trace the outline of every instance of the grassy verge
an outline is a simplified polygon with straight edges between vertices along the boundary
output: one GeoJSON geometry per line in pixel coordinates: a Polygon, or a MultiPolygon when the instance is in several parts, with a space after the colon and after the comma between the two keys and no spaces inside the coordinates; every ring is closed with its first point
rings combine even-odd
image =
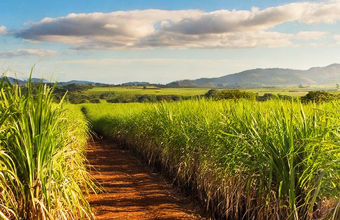
{"type": "Polygon", "coordinates": [[[339,219],[340,171],[340,103],[302,104],[295,102],[273,100],[264,103],[253,101],[225,101],[193,100],[173,103],[147,104],[83,104],[83,110],[92,122],[94,130],[105,136],[123,141],[146,158],[153,164],[157,163],[170,172],[179,184],[192,190],[207,208],[214,212],[218,218],[235,219],[339,219]]]}
{"type": "Polygon", "coordinates": [[[25,87],[10,84],[3,77],[0,86],[0,219],[32,219],[36,220],[43,219],[93,219],[90,207],[85,198],[84,192],[88,192],[93,186],[91,178],[88,173],[85,164],[84,150],[88,133],[88,127],[81,113],[73,110],[72,107],[66,108],[62,102],[58,104],[52,103],[52,95],[53,89],[43,84],[33,88],[29,81],[25,87]]]}

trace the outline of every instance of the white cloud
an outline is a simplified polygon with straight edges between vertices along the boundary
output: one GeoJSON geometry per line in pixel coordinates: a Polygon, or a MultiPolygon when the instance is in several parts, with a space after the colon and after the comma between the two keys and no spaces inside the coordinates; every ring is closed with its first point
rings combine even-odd
{"type": "Polygon", "coordinates": [[[255,8],[248,10],[222,10],[210,12],[204,12],[197,10],[183,10],[179,11],[153,10],[120,11],[108,13],[72,14],[58,18],[47,18],[32,24],[26,29],[17,32],[16,37],[38,42],[55,42],[73,45],[79,49],[111,49],[164,47],[169,48],[233,48],[256,47],[275,47],[294,46],[291,40],[295,39],[304,40],[317,40],[324,36],[324,32],[302,32],[295,34],[289,34],[270,31],[270,29],[282,23],[295,21],[309,25],[321,23],[336,23],[340,21],[340,1],[331,1],[315,3],[307,2],[293,3],[275,7],[270,7],[262,10],[255,8]]]}
{"type": "Polygon", "coordinates": [[[315,31],[304,31],[300,32],[293,37],[294,39],[305,40],[317,40],[323,37],[328,34],[327,32],[315,31]]]}
{"type": "Polygon", "coordinates": [[[186,48],[236,48],[263,47],[276,47],[293,46],[293,43],[291,43],[290,38],[293,36],[289,34],[284,34],[276,32],[271,32],[262,31],[258,32],[250,32],[244,33],[240,32],[232,33],[215,34],[193,35],[187,35],[175,33],[168,33],[160,32],[147,38],[143,39],[135,45],[138,47],[162,47],[183,49],[186,48]]]}
{"type": "Polygon", "coordinates": [[[334,1],[336,2],[312,3],[295,3],[274,7],[267,8],[263,10],[259,10],[258,8],[254,8],[250,11],[242,10],[237,11],[221,10],[207,13],[203,13],[198,17],[183,19],[177,22],[168,23],[164,23],[161,28],[162,30],[167,31],[185,34],[190,34],[194,35],[201,34],[214,34],[236,32],[245,32],[266,30],[284,22],[297,21],[304,24],[335,23],[340,21],[340,1],[334,1]]]}
{"type": "Polygon", "coordinates": [[[21,49],[23,50],[7,51],[0,51],[0,58],[10,58],[24,56],[35,56],[44,57],[53,56],[57,55],[57,52],[53,50],[47,50],[29,49],[21,49]]]}
{"type": "Polygon", "coordinates": [[[131,46],[140,39],[148,36],[154,33],[157,23],[163,20],[167,20],[176,21],[188,17],[198,16],[202,12],[195,10],[175,11],[153,10],[145,10],[143,11],[120,11],[106,14],[102,13],[80,14],[71,14],[65,17],[57,18],[46,18],[36,23],[32,23],[31,27],[16,34],[17,37],[35,41],[60,42],[68,44],[74,44],[83,46],[94,47],[97,45],[104,47],[126,47],[131,46]]]}
{"type": "Polygon", "coordinates": [[[0,35],[4,35],[7,34],[7,28],[4,26],[0,26],[0,35]]]}

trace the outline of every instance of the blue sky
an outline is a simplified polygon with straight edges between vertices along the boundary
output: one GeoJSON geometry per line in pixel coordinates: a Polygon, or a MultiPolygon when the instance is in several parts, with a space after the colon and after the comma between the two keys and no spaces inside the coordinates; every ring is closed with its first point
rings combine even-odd
{"type": "Polygon", "coordinates": [[[0,67],[2,71],[9,69],[16,71],[19,77],[25,78],[31,66],[37,62],[35,76],[52,77],[60,81],[78,79],[112,83],[120,83],[130,81],[145,81],[165,83],[181,79],[191,79],[203,77],[215,77],[233,73],[252,68],[276,67],[306,69],[313,66],[323,66],[340,61],[340,1],[288,1],[250,0],[246,1],[234,0],[184,0],[180,1],[146,0],[98,0],[94,1],[66,0],[50,1],[36,0],[26,1],[12,0],[0,2],[0,67]]]}

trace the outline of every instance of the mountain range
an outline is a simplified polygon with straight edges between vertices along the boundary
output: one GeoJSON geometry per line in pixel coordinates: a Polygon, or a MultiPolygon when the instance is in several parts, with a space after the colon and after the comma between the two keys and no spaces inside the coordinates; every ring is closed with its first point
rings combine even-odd
{"type": "MultiPolygon", "coordinates": [[[[296,86],[300,85],[304,86],[321,85],[331,85],[340,84],[340,64],[332,64],[325,67],[314,67],[307,70],[286,69],[280,68],[270,68],[262,69],[260,68],[248,70],[233,74],[226,75],[221,77],[209,78],[203,78],[192,80],[181,80],[169,83],[163,86],[170,87],[226,87],[231,88],[244,87],[281,87],[296,86]]],[[[57,84],[64,85],[74,84],[83,85],[104,86],[110,84],[107,84],[89,81],[75,80],[65,82],[60,82],[57,84]]],[[[162,86],[159,84],[151,84],[148,82],[128,82],[121,85],[151,85],[162,86]]],[[[9,77],[9,79],[12,83],[16,82],[21,85],[25,84],[27,80],[17,80],[14,78],[9,77]]],[[[36,78],[32,78],[32,82],[40,82],[42,79],[36,78]]],[[[42,82],[49,83],[44,78],[42,82]]]]}
{"type": "Polygon", "coordinates": [[[278,87],[283,86],[294,86],[301,85],[305,86],[318,85],[331,85],[340,84],[340,64],[332,64],[325,67],[314,67],[307,70],[285,69],[280,68],[256,69],[252,69],[237,73],[214,78],[202,78],[194,80],[184,80],[176,81],[166,85],[170,87],[231,87],[229,88],[238,87],[267,87],[274,86],[278,87]]]}
{"type": "MultiPolygon", "coordinates": [[[[62,82],[58,82],[58,85],[68,85],[72,84],[83,85],[102,86],[108,85],[110,84],[99,83],[90,81],[74,80],[70,80],[72,81],[62,82]]],[[[25,85],[27,81],[28,80],[17,79],[12,77],[8,77],[9,81],[14,84],[15,83],[19,85],[25,85]]],[[[31,78],[31,82],[35,83],[39,83],[42,81],[45,83],[49,83],[51,82],[45,79],[37,78],[31,78]]],[[[1,80],[1,75],[0,78],[1,80]]],[[[52,81],[51,83],[53,83],[52,81]]]]}
{"type": "Polygon", "coordinates": [[[72,81],[62,82],[58,82],[58,84],[63,85],[68,85],[72,84],[85,85],[100,86],[105,86],[109,85],[109,84],[94,82],[90,81],[78,80],[70,80],[72,81]]]}

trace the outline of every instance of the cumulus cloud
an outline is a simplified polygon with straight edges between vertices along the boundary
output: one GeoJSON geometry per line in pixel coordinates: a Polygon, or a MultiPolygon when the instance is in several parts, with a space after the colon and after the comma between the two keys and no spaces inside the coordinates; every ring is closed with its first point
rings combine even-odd
{"type": "Polygon", "coordinates": [[[273,47],[294,46],[290,40],[292,35],[288,34],[284,34],[276,32],[264,32],[254,32],[242,33],[238,32],[234,33],[218,34],[190,35],[179,34],[177,33],[165,33],[161,32],[151,36],[142,40],[135,45],[138,47],[163,47],[183,49],[186,48],[241,48],[258,47],[262,46],[267,47],[273,47]]]}
{"type": "Polygon", "coordinates": [[[36,41],[61,42],[69,44],[73,44],[94,46],[98,44],[103,46],[108,45],[113,47],[126,46],[130,46],[140,39],[148,36],[154,32],[158,23],[164,20],[170,20],[175,22],[186,17],[199,16],[201,12],[195,10],[175,11],[153,10],[146,10],[142,11],[120,11],[106,14],[102,13],[80,14],[71,14],[65,17],[57,18],[46,18],[36,23],[32,23],[31,27],[25,30],[18,32],[16,36],[24,39],[36,41]]]}
{"type": "Polygon", "coordinates": [[[9,58],[25,56],[35,56],[44,57],[53,56],[57,55],[57,52],[53,50],[47,50],[29,49],[21,49],[23,50],[7,51],[0,51],[0,58],[9,58]]]}
{"type": "Polygon", "coordinates": [[[7,34],[7,28],[4,26],[0,26],[0,35],[4,35],[7,34]]]}
{"type": "Polygon", "coordinates": [[[315,31],[302,31],[295,35],[294,36],[293,38],[301,40],[317,40],[327,35],[327,32],[315,31]]]}
{"type": "Polygon", "coordinates": [[[203,13],[198,17],[183,19],[178,22],[169,23],[169,22],[164,23],[161,29],[167,31],[185,34],[190,34],[194,35],[201,34],[214,34],[236,32],[244,32],[266,30],[284,22],[297,21],[304,24],[335,23],[340,21],[340,1],[335,2],[319,3],[295,3],[274,7],[267,8],[263,10],[259,10],[257,7],[249,11],[243,10],[235,10],[231,11],[225,10],[214,11],[214,12],[203,13]]]}
{"type": "Polygon", "coordinates": [[[323,32],[302,32],[294,34],[289,34],[271,31],[271,29],[282,23],[294,21],[309,25],[321,23],[333,24],[340,21],[340,1],[314,3],[308,2],[294,3],[263,9],[254,8],[250,10],[222,10],[210,12],[205,12],[197,10],[183,10],[179,11],[153,10],[120,11],[109,13],[71,14],[64,17],[54,18],[46,18],[38,22],[31,23],[29,27],[16,33],[16,37],[39,42],[55,42],[74,45],[79,49],[108,49],[164,47],[169,48],[233,48],[256,47],[274,47],[293,46],[292,39],[307,40],[316,40],[324,36],[323,32]]]}

